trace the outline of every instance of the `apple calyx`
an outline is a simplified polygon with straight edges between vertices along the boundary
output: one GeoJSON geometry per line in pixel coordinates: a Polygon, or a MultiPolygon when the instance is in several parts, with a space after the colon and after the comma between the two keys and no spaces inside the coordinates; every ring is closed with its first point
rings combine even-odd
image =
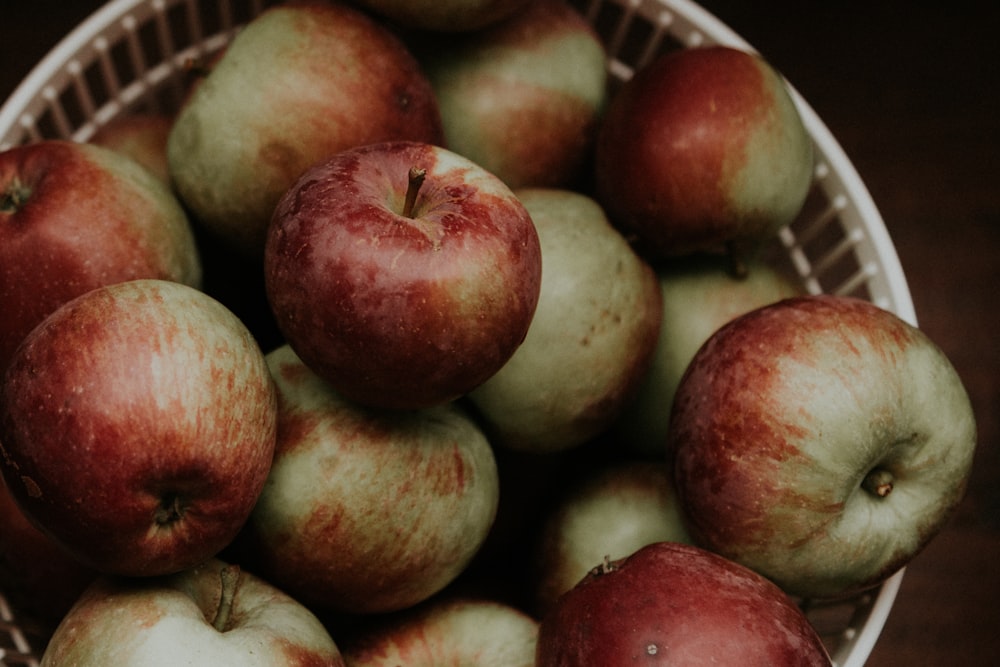
{"type": "Polygon", "coordinates": [[[728,270],[731,276],[737,280],[741,280],[746,279],[749,273],[748,265],[742,253],[734,241],[729,241],[725,243],[726,249],[726,253],[728,260],[728,270]]]}
{"type": "Polygon", "coordinates": [[[221,589],[219,603],[212,624],[219,633],[226,631],[231,617],[234,599],[240,582],[241,570],[239,566],[234,564],[228,564],[220,570],[220,577],[221,589]]]}
{"type": "Polygon", "coordinates": [[[402,214],[406,218],[414,218],[414,209],[417,197],[426,177],[426,169],[420,168],[415,166],[410,168],[408,175],[408,187],[406,193],[402,214]]]}
{"type": "Polygon", "coordinates": [[[14,213],[23,206],[30,196],[31,192],[30,188],[16,179],[6,187],[0,195],[0,213],[9,214],[14,213]]]}
{"type": "Polygon", "coordinates": [[[178,494],[166,494],[162,499],[160,504],[154,513],[154,523],[159,528],[165,528],[181,520],[186,510],[186,506],[178,494]]]}
{"type": "Polygon", "coordinates": [[[874,468],[867,474],[862,482],[862,488],[869,493],[883,499],[888,496],[893,489],[894,481],[894,475],[889,471],[883,468],[874,468]]]}

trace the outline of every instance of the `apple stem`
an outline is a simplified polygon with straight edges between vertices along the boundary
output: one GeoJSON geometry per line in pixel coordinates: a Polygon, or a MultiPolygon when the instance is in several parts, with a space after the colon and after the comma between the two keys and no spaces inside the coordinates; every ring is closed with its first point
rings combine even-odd
{"type": "Polygon", "coordinates": [[[603,559],[602,563],[591,570],[591,573],[595,576],[607,574],[617,569],[615,563],[612,562],[609,554],[606,554],[603,559]]]}
{"type": "Polygon", "coordinates": [[[402,215],[408,218],[414,218],[413,214],[416,201],[419,191],[426,177],[426,170],[418,167],[411,167],[408,176],[408,185],[402,215]]]}
{"type": "Polygon", "coordinates": [[[222,568],[220,572],[221,591],[219,603],[213,623],[213,627],[220,632],[225,632],[232,613],[233,604],[241,574],[240,566],[231,563],[222,568]]]}
{"type": "Polygon", "coordinates": [[[883,468],[875,468],[866,475],[862,483],[862,487],[868,492],[878,497],[883,498],[889,495],[893,489],[894,477],[891,472],[883,468]]]}
{"type": "Polygon", "coordinates": [[[729,261],[729,271],[730,275],[739,280],[743,280],[748,276],[749,270],[746,262],[735,241],[728,241],[726,244],[726,251],[729,261]]]}

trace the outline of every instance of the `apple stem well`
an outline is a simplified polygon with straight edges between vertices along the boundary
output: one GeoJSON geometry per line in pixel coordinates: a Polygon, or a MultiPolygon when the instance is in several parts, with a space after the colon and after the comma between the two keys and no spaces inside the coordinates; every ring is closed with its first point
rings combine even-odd
{"type": "Polygon", "coordinates": [[[240,580],[241,572],[239,565],[231,564],[220,569],[220,576],[221,590],[218,607],[212,625],[218,632],[225,632],[231,617],[233,604],[240,580]]]}
{"type": "Polygon", "coordinates": [[[878,497],[883,498],[889,495],[893,489],[894,477],[891,472],[883,468],[874,468],[867,474],[862,482],[862,487],[868,492],[878,497]]]}
{"type": "Polygon", "coordinates": [[[406,193],[402,214],[406,218],[414,218],[414,208],[419,191],[426,177],[426,170],[418,167],[411,167],[408,176],[408,187],[406,193]]]}

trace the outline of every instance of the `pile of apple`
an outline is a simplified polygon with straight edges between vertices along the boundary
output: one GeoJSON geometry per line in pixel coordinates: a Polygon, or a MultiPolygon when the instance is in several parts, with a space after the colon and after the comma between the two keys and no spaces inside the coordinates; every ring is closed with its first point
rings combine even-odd
{"type": "Polygon", "coordinates": [[[575,665],[828,664],[829,655],[796,601],[849,596],[878,585],[906,564],[940,529],[963,495],[975,444],[975,425],[966,391],[945,356],[921,331],[860,298],[808,295],[761,252],[802,209],[813,177],[813,145],[781,77],[760,56],[721,46],[675,49],[655,58],[620,86],[608,79],[605,45],[575,7],[561,0],[288,2],[264,10],[212,61],[192,64],[190,92],[175,116],[130,115],[110,123],[88,144],[44,139],[0,153],[0,469],[0,589],[54,631],[42,665],[575,665]]]}

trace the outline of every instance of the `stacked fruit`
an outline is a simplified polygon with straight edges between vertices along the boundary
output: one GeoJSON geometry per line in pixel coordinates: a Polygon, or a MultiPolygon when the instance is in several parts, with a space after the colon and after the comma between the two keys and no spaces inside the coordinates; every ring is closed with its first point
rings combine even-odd
{"type": "Polygon", "coordinates": [[[843,597],[877,586],[908,562],[942,526],[963,495],[975,441],[975,425],[965,390],[947,359],[918,329],[860,298],[804,295],[797,281],[763,258],[774,234],[800,214],[813,180],[813,145],[783,80],[760,56],[725,47],[672,48],[651,60],[620,86],[608,79],[606,49],[592,26],[564,0],[445,2],[291,0],[263,11],[212,61],[195,64],[190,92],[175,117],[121,117],[87,144],[45,139],[0,153],[0,298],[6,315],[0,330],[0,441],[6,492],[0,536],[1,586],[55,628],[43,665],[234,664],[433,665],[701,664],[825,664],[827,651],[795,600],[843,597]]]}

